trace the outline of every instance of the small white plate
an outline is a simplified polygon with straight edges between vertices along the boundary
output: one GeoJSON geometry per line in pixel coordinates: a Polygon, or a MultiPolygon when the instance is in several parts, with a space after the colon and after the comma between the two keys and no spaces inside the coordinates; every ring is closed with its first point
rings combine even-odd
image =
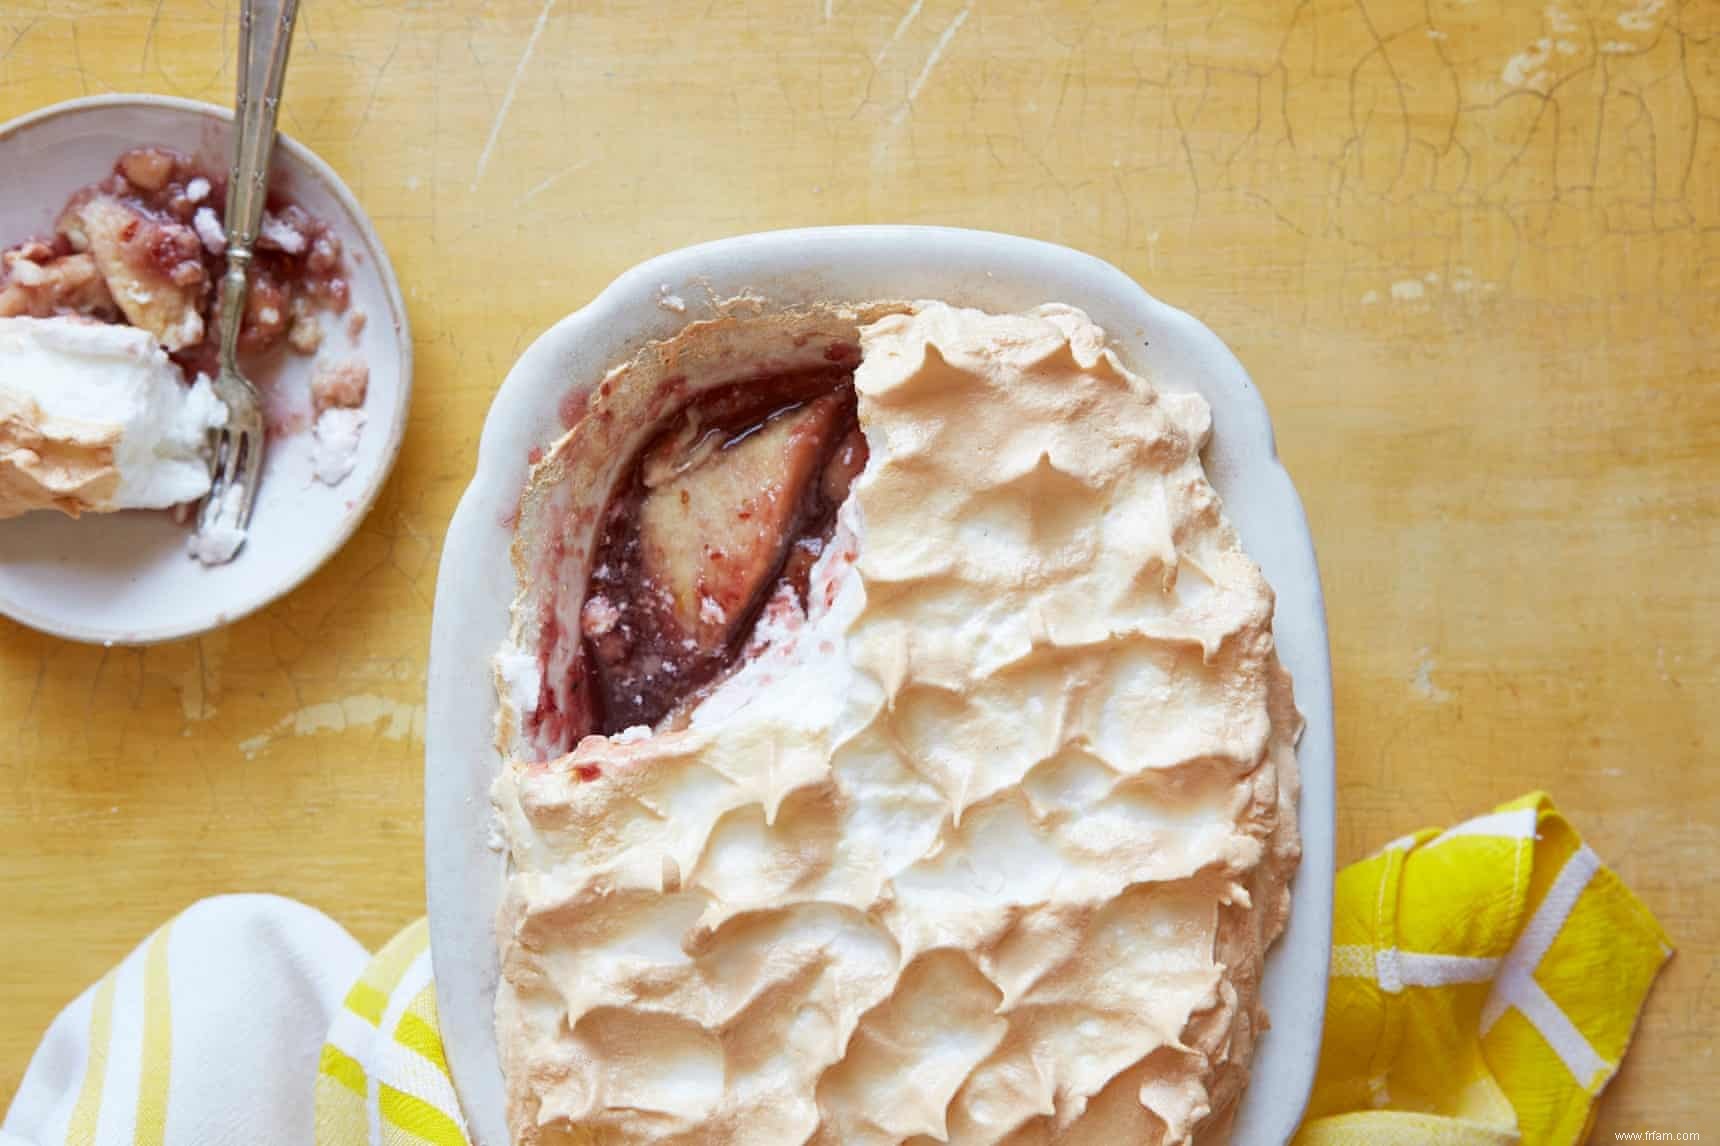
{"type": "Polygon", "coordinates": [[[516,586],[508,548],[531,454],[560,436],[562,405],[651,340],[670,338],[689,322],[714,315],[709,301],[753,294],[767,310],[827,302],[930,298],[1007,313],[1054,301],[1079,306],[1105,328],[1125,362],[1166,389],[1199,391],[1212,404],[1214,435],[1203,459],[1229,517],[1277,593],[1275,637],[1307,724],[1297,752],[1303,783],[1299,819],[1305,846],[1293,886],[1290,925],[1268,957],[1262,993],[1271,1016],[1230,1141],[1237,1146],[1281,1146],[1296,1129],[1312,1083],[1321,1039],[1331,930],[1334,802],[1334,757],[1330,667],[1322,592],[1308,525],[1290,477],[1278,459],[1265,403],[1238,360],[1212,331],[1186,313],[1161,303],[1112,265],[1066,247],[1000,234],[930,227],[842,227],[749,235],[680,250],[630,269],[588,305],[545,332],[517,362],[495,398],[481,438],[477,469],[448,530],[437,585],[429,672],[425,818],[429,916],[441,1028],[452,1074],[475,1144],[506,1146],[505,1094],[492,1021],[499,970],[494,924],[505,873],[505,857],[492,849],[490,786],[501,764],[494,746],[497,707],[490,659],[506,638],[516,586]]]}
{"type": "MultiPolygon", "coordinates": [[[[395,274],[369,219],[334,171],[311,151],[282,134],[274,153],[272,185],[329,225],[343,243],[353,308],[366,316],[363,331],[353,341],[341,316],[325,316],[325,354],[361,356],[371,368],[365,424],[354,470],[336,487],[312,478],[312,437],[308,429],[269,439],[249,540],[228,565],[206,568],[186,553],[191,526],[175,523],[166,512],[133,511],[71,519],[47,510],[0,522],[0,612],[36,629],[79,641],[137,645],[192,635],[230,623],[284,595],[308,577],[349,538],[375,499],[399,450],[410,393],[412,356],[407,317],[395,274]]],[[[113,95],[76,100],[49,107],[0,127],[0,248],[52,230],[53,220],[70,192],[105,176],[122,150],[156,143],[193,155],[209,171],[229,168],[231,111],[213,105],[153,95],[113,95]]],[[[265,393],[265,410],[308,415],[312,359],[285,352],[246,368],[265,393]]]]}

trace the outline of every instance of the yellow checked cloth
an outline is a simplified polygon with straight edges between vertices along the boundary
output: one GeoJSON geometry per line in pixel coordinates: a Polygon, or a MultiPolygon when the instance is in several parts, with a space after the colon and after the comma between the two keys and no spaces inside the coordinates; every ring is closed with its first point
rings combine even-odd
{"type": "Polygon", "coordinates": [[[315,1087],[316,1143],[320,1146],[466,1146],[467,1137],[440,1039],[426,920],[420,920],[404,930],[375,956],[346,996],[322,1049],[315,1087]]]}
{"type": "Polygon", "coordinates": [[[1333,954],[1319,1075],[1296,1146],[1560,1146],[1585,1140],[1593,1117],[1593,1100],[1618,1069],[1651,983],[1673,950],[1655,918],[1583,842],[1543,793],[1533,793],[1445,831],[1424,829],[1341,871],[1336,885],[1333,954]]]}
{"type": "MultiPolygon", "coordinates": [[[[1343,870],[1337,884],[1334,954],[1319,1079],[1296,1146],[1538,1146],[1580,1142],[1588,1131],[1594,1098],[1617,1069],[1650,985],[1671,950],[1657,922],[1538,793],[1448,830],[1418,832],[1343,870]]],[[[371,957],[336,924],[309,908],[271,896],[230,896],[200,902],[160,930],[57,1018],[33,1060],[0,1130],[0,1146],[118,1144],[192,1146],[464,1146],[466,1134],[441,1048],[426,927],[420,920],[371,957]]]]}

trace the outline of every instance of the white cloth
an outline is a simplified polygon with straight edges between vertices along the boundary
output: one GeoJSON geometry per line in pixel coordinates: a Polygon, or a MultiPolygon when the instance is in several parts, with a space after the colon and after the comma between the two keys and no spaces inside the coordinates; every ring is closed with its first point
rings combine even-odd
{"type": "Polygon", "coordinates": [[[57,1017],[32,1060],[0,1130],[0,1146],[59,1146],[64,1143],[200,1146],[305,1146],[315,1140],[313,1097],[323,1045],[346,993],[369,963],[369,953],[336,923],[309,907],[272,895],[234,895],[200,901],[154,934],[57,1017]]]}

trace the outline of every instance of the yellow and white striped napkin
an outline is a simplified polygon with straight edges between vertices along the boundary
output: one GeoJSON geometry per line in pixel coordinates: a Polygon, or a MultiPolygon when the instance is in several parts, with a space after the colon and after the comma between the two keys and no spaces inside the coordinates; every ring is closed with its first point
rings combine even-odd
{"type": "Polygon", "coordinates": [[[1335,898],[1333,954],[1320,1071],[1297,1146],[1563,1146],[1584,1141],[1593,1119],[1595,1098],[1619,1068],[1650,986],[1673,949],[1654,917],[1574,831],[1545,794],[1537,791],[1443,832],[1431,828],[1397,840],[1339,873],[1335,898]]]}
{"type": "Polygon", "coordinates": [[[235,894],[201,901],[161,928],[56,1018],[33,1059],[0,1131],[0,1146],[307,1146],[465,1146],[466,1134],[438,1035],[427,925],[420,919],[373,956],[328,917],[284,897],[235,894]]]}
{"type": "MultiPolygon", "coordinates": [[[[1345,869],[1338,878],[1333,965],[1319,1078],[1297,1146],[1563,1146],[1582,1141],[1593,1119],[1593,1100],[1618,1068],[1649,988],[1672,949],[1656,921],[1538,792],[1446,831],[1420,831],[1345,869]]],[[[34,1057],[0,1131],[0,1146],[305,1146],[465,1146],[466,1136],[438,1031],[427,927],[419,920],[371,957],[339,926],[308,907],[271,896],[228,896],[197,903],[154,935],[57,1018],[34,1057]]]]}
{"type": "Polygon", "coordinates": [[[427,922],[421,919],[400,933],[374,957],[345,997],[322,1050],[315,1092],[316,1142],[328,1146],[420,1146],[466,1146],[467,1137],[439,1034],[427,922]]]}
{"type": "Polygon", "coordinates": [[[370,959],[364,948],[333,921],[309,907],[274,896],[240,895],[200,901],[162,927],[57,1017],[34,1055],[0,1131],[0,1142],[46,1146],[51,1143],[225,1146],[241,1143],[308,1143],[313,1136],[312,1092],[318,1072],[318,1054],[343,996],[370,959]]]}

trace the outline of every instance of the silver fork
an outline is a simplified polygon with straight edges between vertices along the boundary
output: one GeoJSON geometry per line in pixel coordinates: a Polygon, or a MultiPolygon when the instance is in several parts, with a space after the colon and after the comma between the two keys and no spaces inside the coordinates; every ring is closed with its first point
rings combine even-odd
{"type": "Polygon", "coordinates": [[[265,438],[258,391],[237,366],[237,344],[248,291],[248,272],[264,206],[279,106],[299,0],[244,0],[240,19],[233,155],[226,200],[226,269],[219,290],[219,370],[213,388],[228,410],[228,422],[215,438],[212,460],[212,485],[199,513],[198,529],[205,539],[237,535],[238,542],[226,556],[236,553],[249,522],[255,498],[265,438]]]}

